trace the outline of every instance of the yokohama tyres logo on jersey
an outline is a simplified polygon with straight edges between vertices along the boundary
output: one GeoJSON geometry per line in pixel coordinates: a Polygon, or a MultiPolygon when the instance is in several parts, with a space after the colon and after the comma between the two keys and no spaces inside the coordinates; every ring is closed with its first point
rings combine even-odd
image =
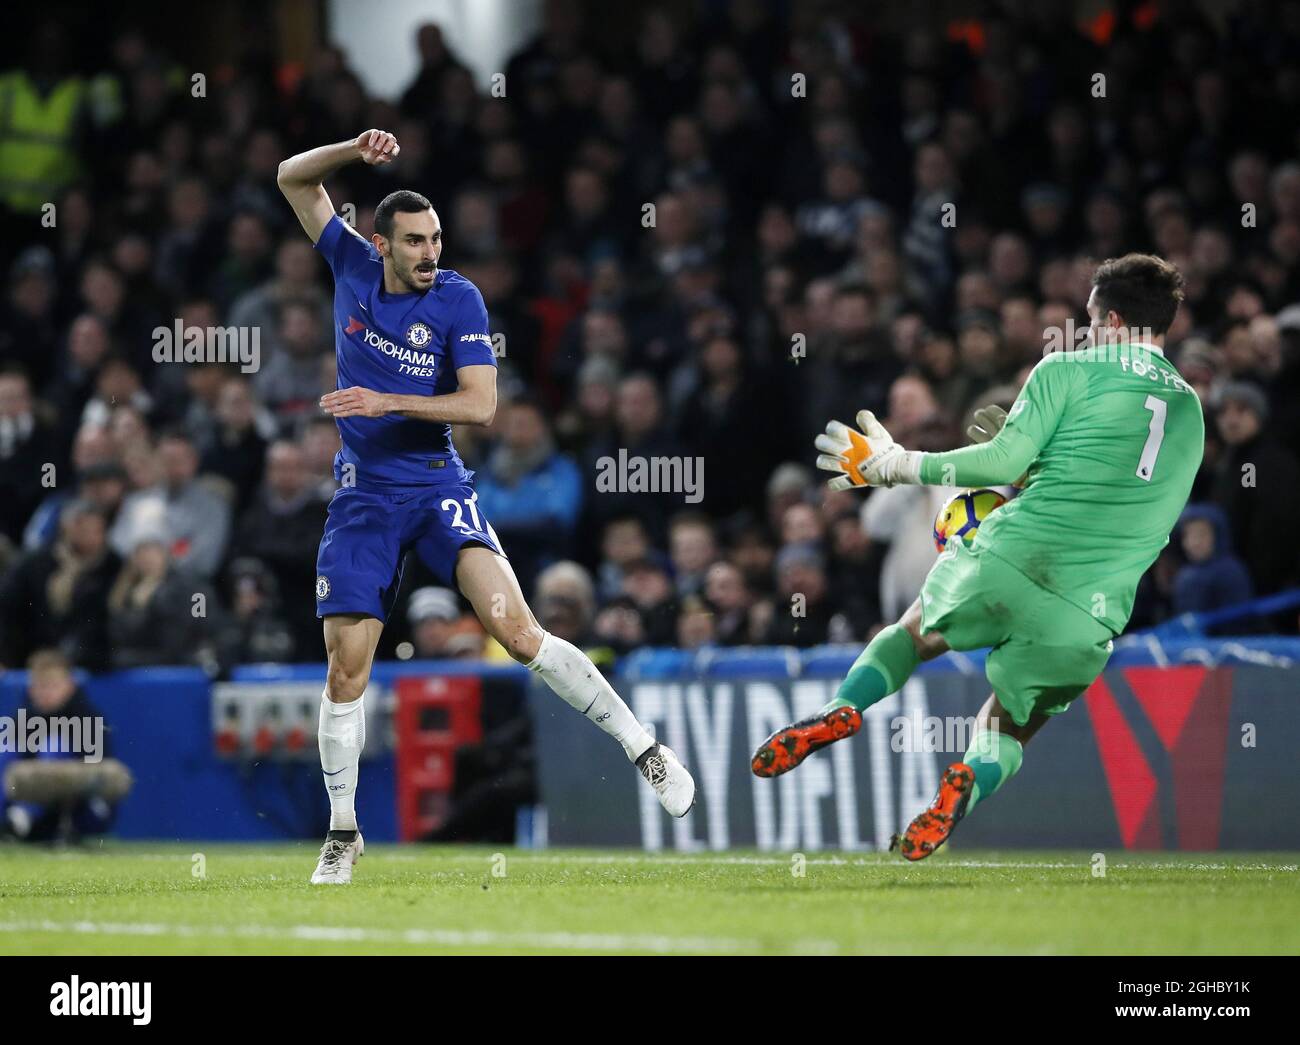
{"type": "Polygon", "coordinates": [[[437,362],[434,353],[417,351],[397,344],[367,327],[353,316],[349,316],[349,321],[344,333],[350,336],[360,332],[363,341],[369,346],[378,350],[402,363],[415,366],[433,368],[437,362]]]}

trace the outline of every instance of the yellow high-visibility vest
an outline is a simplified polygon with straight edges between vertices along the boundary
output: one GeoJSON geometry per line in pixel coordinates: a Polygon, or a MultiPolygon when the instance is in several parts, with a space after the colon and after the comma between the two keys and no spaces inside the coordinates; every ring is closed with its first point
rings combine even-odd
{"type": "Polygon", "coordinates": [[[60,82],[48,96],[42,96],[24,71],[14,71],[0,76],[0,200],[17,213],[38,214],[44,204],[52,202],[80,173],[80,164],[73,139],[76,117],[84,96],[84,83],[79,77],[69,77],[60,82]]]}

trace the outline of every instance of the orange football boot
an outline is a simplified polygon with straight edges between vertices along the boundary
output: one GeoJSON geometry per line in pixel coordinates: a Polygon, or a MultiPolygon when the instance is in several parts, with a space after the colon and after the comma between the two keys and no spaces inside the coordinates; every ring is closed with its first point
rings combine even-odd
{"type": "Polygon", "coordinates": [[[856,734],[862,726],[862,714],[854,707],[842,706],[824,714],[814,716],[778,730],[760,745],[751,759],[751,769],[755,776],[767,778],[778,776],[796,767],[812,753],[836,741],[856,734]]]}
{"type": "Polygon", "coordinates": [[[972,791],[975,778],[973,768],[959,761],[949,766],[943,773],[938,791],[929,808],[914,818],[902,836],[894,835],[889,849],[900,849],[903,856],[910,861],[920,860],[930,855],[944,843],[965,813],[972,791]]]}

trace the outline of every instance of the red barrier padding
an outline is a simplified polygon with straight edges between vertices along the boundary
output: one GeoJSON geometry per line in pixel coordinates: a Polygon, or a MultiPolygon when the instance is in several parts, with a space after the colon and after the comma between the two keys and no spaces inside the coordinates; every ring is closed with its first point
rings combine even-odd
{"type": "Polygon", "coordinates": [[[480,678],[431,676],[401,678],[395,684],[396,704],[394,719],[396,754],[398,831],[401,841],[419,840],[446,820],[455,781],[455,753],[462,746],[482,741],[482,688],[480,678]]]}

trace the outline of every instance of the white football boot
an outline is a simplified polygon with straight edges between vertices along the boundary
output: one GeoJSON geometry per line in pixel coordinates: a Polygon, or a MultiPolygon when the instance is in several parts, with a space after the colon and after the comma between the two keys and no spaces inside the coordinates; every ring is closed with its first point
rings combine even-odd
{"type": "Polygon", "coordinates": [[[351,843],[335,836],[344,832],[331,831],[321,849],[319,860],[310,880],[312,884],[350,884],[352,877],[352,869],[355,862],[364,852],[363,839],[358,829],[351,843]]]}
{"type": "Polygon", "coordinates": [[[682,817],[692,809],[697,799],[695,781],[671,749],[657,742],[636,760],[637,768],[656,793],[663,808],[673,817],[682,817]]]}

